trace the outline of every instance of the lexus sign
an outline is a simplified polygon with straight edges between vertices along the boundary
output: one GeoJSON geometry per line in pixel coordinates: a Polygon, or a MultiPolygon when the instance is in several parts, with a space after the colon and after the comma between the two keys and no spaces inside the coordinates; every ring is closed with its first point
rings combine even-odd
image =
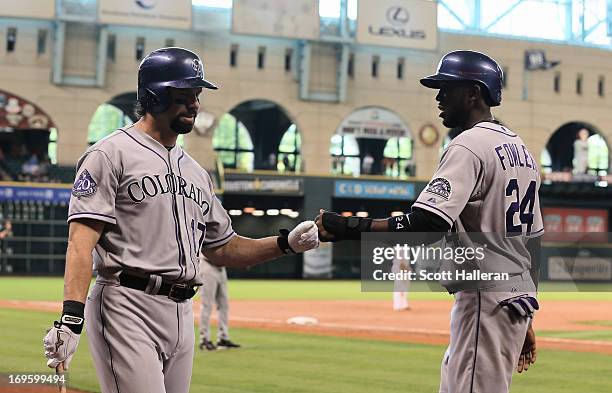
{"type": "Polygon", "coordinates": [[[387,19],[389,23],[395,26],[403,27],[408,23],[409,19],[409,13],[407,9],[399,6],[395,6],[388,8],[386,15],[387,19]]]}
{"type": "Polygon", "coordinates": [[[437,46],[437,2],[424,0],[381,0],[377,1],[358,1],[357,41],[362,44],[366,44],[410,48],[435,50],[437,46]]]}

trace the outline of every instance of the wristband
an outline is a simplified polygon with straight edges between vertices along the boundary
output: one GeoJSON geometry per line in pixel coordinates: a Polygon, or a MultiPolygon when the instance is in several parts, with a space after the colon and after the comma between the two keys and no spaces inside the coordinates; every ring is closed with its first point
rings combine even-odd
{"type": "Polygon", "coordinates": [[[325,230],[335,236],[336,240],[361,240],[361,232],[369,232],[372,224],[372,219],[368,218],[352,217],[344,217],[334,213],[325,212],[322,216],[322,223],[325,230]]]}
{"type": "Polygon", "coordinates": [[[63,302],[63,306],[62,315],[60,321],[55,321],[55,326],[59,328],[63,325],[67,326],[68,328],[76,334],[81,334],[83,328],[84,322],[84,309],[85,305],[77,301],[67,300],[63,302]]]}
{"type": "Polygon", "coordinates": [[[406,232],[410,231],[410,221],[407,215],[399,215],[401,216],[391,217],[387,219],[388,223],[388,227],[391,232],[406,232]]]}
{"type": "Polygon", "coordinates": [[[296,252],[290,247],[288,239],[289,231],[286,229],[282,229],[278,231],[280,232],[280,236],[277,237],[277,245],[282,252],[287,255],[290,254],[296,254],[296,252]]]}

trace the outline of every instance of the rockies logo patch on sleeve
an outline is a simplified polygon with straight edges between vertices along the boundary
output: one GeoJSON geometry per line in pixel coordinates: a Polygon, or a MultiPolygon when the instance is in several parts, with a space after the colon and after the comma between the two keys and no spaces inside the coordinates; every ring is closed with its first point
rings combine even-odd
{"type": "Polygon", "coordinates": [[[452,192],[451,185],[449,181],[443,178],[436,178],[431,180],[427,187],[425,191],[432,194],[436,195],[448,201],[452,192]]]}
{"type": "Polygon", "coordinates": [[[97,190],[97,183],[93,179],[88,171],[84,170],[79,176],[75,182],[72,189],[72,195],[79,198],[93,195],[97,190]]]}

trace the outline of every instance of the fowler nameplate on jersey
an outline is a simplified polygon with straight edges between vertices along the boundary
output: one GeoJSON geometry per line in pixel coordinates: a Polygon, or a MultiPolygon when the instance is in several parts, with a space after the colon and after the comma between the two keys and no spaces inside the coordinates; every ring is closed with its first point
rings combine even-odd
{"type": "Polygon", "coordinates": [[[239,34],[261,35],[268,36],[293,38],[314,39],[319,38],[319,25],[320,21],[317,0],[234,0],[232,10],[232,32],[239,34]]]}
{"type": "Polygon", "coordinates": [[[358,1],[357,31],[357,43],[396,47],[435,50],[438,44],[437,29],[437,2],[424,0],[381,0],[377,1],[358,1]]]}
{"type": "Polygon", "coordinates": [[[191,0],[175,0],[171,1],[143,0],[128,1],[122,0],[98,0],[98,19],[100,23],[110,24],[125,25],[152,26],[160,28],[168,28],[187,29],[191,28],[192,12],[192,4],[191,0]]]}

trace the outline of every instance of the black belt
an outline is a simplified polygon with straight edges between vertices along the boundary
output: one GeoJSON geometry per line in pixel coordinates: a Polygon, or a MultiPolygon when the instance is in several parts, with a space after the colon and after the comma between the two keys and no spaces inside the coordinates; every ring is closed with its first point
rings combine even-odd
{"type": "Polygon", "coordinates": [[[163,280],[160,276],[131,271],[123,271],[119,276],[120,285],[126,287],[143,291],[148,294],[166,296],[170,299],[176,302],[182,302],[192,298],[197,293],[197,286],[180,283],[174,283],[163,280]]]}

